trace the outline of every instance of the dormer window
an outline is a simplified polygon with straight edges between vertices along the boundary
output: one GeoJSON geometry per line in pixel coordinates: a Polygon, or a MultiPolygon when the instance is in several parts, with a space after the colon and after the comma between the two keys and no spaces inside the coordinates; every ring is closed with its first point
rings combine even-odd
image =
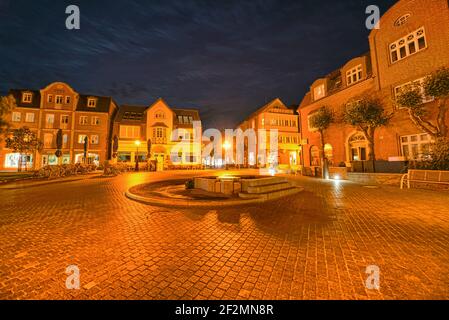
{"type": "Polygon", "coordinates": [[[359,65],[347,71],[346,74],[347,84],[348,86],[358,82],[362,80],[362,65],[359,65]]]}
{"type": "Polygon", "coordinates": [[[22,102],[25,103],[30,103],[32,102],[33,94],[29,92],[24,92],[22,95],[22,102]]]}
{"type": "Polygon", "coordinates": [[[96,107],[97,99],[93,98],[88,98],[87,105],[87,106],[91,108],[95,108],[96,107]]]}
{"type": "Polygon", "coordinates": [[[325,97],[326,93],[325,92],[325,88],[324,84],[323,84],[314,88],[314,100],[318,100],[324,97],[325,97]]]}

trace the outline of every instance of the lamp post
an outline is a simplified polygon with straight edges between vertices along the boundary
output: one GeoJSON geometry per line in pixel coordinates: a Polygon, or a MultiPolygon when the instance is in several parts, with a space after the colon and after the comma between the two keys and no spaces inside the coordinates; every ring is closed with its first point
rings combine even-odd
{"type": "Polygon", "coordinates": [[[136,140],[135,142],[136,148],[136,152],[135,163],[136,161],[135,167],[135,171],[138,172],[139,170],[139,147],[141,143],[140,140],[136,140]]]}
{"type": "Polygon", "coordinates": [[[228,170],[227,152],[230,148],[231,146],[229,142],[227,141],[225,141],[223,145],[223,149],[225,150],[225,169],[228,170]]]}

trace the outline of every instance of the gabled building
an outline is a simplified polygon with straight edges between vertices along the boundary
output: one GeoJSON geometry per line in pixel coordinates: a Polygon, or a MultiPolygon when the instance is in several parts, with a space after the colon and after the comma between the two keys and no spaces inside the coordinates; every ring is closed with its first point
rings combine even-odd
{"type": "Polygon", "coordinates": [[[140,106],[121,106],[114,122],[114,135],[118,137],[119,145],[117,155],[117,161],[127,163],[134,165],[138,156],[139,162],[147,162],[147,160],[156,160],[158,170],[162,170],[176,167],[197,166],[201,165],[201,138],[202,132],[199,113],[196,109],[179,109],[171,108],[163,99],[159,99],[148,107],[140,106]],[[194,141],[194,125],[195,121],[198,125],[197,130],[197,141],[194,141]],[[151,149],[149,153],[148,147],[150,141],[151,145],[151,149]],[[150,158],[147,158],[150,153],[150,158]]]}
{"type": "MultiPolygon", "coordinates": [[[[277,130],[278,134],[278,152],[276,161],[281,168],[289,168],[299,165],[300,147],[299,120],[298,115],[294,109],[287,107],[278,97],[253,113],[237,127],[243,131],[249,129],[253,129],[256,134],[262,129],[267,130],[267,153],[270,149],[270,135],[269,137],[270,130],[277,130]]],[[[261,155],[257,154],[258,150],[256,146],[256,153],[246,152],[244,161],[246,166],[259,166],[261,161],[261,155]]],[[[265,158],[269,164],[275,160],[271,159],[268,153],[265,158]]]]}
{"type": "MultiPolygon", "coordinates": [[[[379,97],[388,113],[394,113],[389,125],[378,129],[375,138],[375,153],[378,160],[398,161],[419,159],[428,152],[432,137],[418,128],[410,119],[406,109],[398,109],[394,101],[398,93],[407,85],[413,83],[422,83],[426,76],[442,67],[449,67],[449,4],[447,0],[401,0],[389,9],[380,19],[380,29],[371,31],[369,38],[370,53],[351,60],[346,65],[325,77],[314,82],[298,108],[301,117],[304,163],[306,167],[321,167],[319,151],[320,143],[319,133],[309,123],[310,116],[322,106],[326,106],[341,114],[349,101],[364,95],[375,95],[379,97]]],[[[336,166],[343,162],[350,166],[353,161],[368,160],[368,143],[363,133],[356,130],[352,127],[340,123],[332,125],[326,132],[324,152],[330,163],[336,166]]],[[[430,111],[426,116],[428,120],[435,119],[436,103],[432,97],[423,96],[423,103],[428,105],[430,111]]]]}
{"type": "MultiPolygon", "coordinates": [[[[45,165],[70,164],[85,162],[99,164],[110,157],[111,124],[117,108],[112,98],[93,95],[83,95],[78,93],[66,83],[56,81],[39,91],[26,89],[22,90],[10,90],[10,94],[15,98],[17,106],[6,119],[12,124],[12,130],[23,127],[27,127],[36,132],[38,137],[43,143],[42,152],[33,154],[22,160],[22,166],[33,169],[37,169],[45,165]],[[63,136],[62,156],[59,160],[55,155],[56,149],[56,138],[58,129],[62,130],[63,136]],[[84,159],[84,137],[89,139],[88,148],[88,158],[84,159]]],[[[0,169],[11,170],[16,170],[18,166],[20,155],[3,147],[0,151],[0,169]]]]}

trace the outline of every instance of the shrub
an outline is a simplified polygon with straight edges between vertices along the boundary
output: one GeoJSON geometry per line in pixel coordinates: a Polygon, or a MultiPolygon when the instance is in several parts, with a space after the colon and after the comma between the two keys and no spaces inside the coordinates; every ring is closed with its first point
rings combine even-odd
{"type": "Polygon", "coordinates": [[[35,172],[35,177],[40,178],[45,178],[49,179],[56,178],[67,177],[80,174],[86,174],[92,172],[96,170],[96,165],[87,165],[78,163],[73,165],[74,164],[54,165],[52,166],[48,165],[43,167],[35,172]]]}
{"type": "Polygon", "coordinates": [[[103,167],[104,167],[103,171],[103,175],[108,176],[116,176],[120,174],[128,171],[128,165],[124,163],[110,164],[109,161],[105,161],[103,167]]]}
{"type": "Polygon", "coordinates": [[[187,180],[185,183],[185,188],[188,190],[194,189],[194,180],[190,179],[191,180],[187,180]]]}
{"type": "Polygon", "coordinates": [[[445,138],[438,138],[432,146],[432,150],[430,153],[430,159],[425,161],[411,161],[409,164],[409,169],[434,170],[449,170],[449,139],[445,138]]]}

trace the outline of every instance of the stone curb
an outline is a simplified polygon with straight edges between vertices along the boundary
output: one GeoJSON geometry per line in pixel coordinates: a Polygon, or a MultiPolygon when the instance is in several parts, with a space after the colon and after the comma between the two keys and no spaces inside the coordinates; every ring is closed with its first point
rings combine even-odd
{"type": "Polygon", "coordinates": [[[24,189],[34,187],[58,183],[65,183],[83,180],[99,176],[102,176],[98,174],[93,174],[79,175],[79,176],[67,178],[61,178],[52,180],[44,181],[38,181],[31,183],[26,183],[22,185],[17,185],[22,181],[28,181],[31,179],[25,180],[20,180],[15,182],[0,184],[0,189],[13,190],[20,189],[24,189]]]}
{"type": "MultiPolygon", "coordinates": [[[[251,204],[256,204],[263,203],[278,199],[285,197],[283,196],[277,197],[266,200],[265,198],[260,198],[244,200],[224,201],[211,200],[211,201],[204,200],[200,200],[196,201],[195,200],[189,201],[189,200],[156,198],[152,197],[145,197],[134,194],[130,190],[133,186],[125,192],[125,196],[130,199],[139,202],[146,204],[158,206],[169,207],[185,208],[190,207],[202,208],[209,207],[226,207],[241,206],[251,204]]],[[[302,192],[305,188],[298,188],[298,193],[302,192]]]]}

